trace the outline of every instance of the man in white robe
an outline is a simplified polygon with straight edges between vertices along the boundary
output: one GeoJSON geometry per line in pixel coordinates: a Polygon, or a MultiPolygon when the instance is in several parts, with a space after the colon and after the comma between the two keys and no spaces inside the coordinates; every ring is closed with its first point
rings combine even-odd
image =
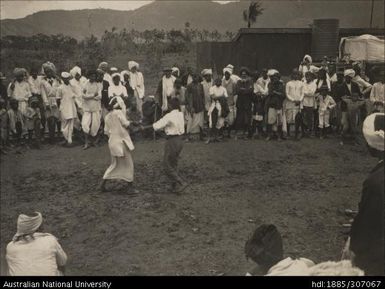
{"type": "Polygon", "coordinates": [[[72,145],[72,137],[75,120],[77,117],[77,112],[75,102],[76,95],[74,89],[70,83],[70,79],[71,75],[67,72],[62,72],[61,76],[62,78],[63,82],[58,88],[56,97],[60,102],[61,126],[61,130],[66,142],[65,141],[65,145],[70,146],[72,145]]]}
{"type": "Polygon", "coordinates": [[[128,68],[130,72],[130,85],[133,89],[137,107],[137,111],[140,113],[141,117],[143,116],[142,109],[143,100],[145,93],[144,79],[143,75],[139,70],[139,65],[137,62],[133,61],[129,61],[128,64],[128,68]]]}

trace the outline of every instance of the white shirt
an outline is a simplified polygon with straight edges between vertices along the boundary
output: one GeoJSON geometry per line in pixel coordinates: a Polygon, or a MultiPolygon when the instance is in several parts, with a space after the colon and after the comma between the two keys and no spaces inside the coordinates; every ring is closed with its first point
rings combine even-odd
{"type": "Polygon", "coordinates": [[[316,103],[315,102],[315,94],[317,87],[315,81],[311,81],[310,83],[304,82],[303,87],[304,98],[303,99],[302,105],[306,107],[311,107],[315,108],[316,103]]]}
{"type": "Polygon", "coordinates": [[[28,241],[22,240],[15,242],[11,242],[7,245],[6,252],[6,258],[9,269],[9,274],[12,276],[61,276],[59,269],[58,271],[58,266],[64,266],[67,260],[67,256],[60,245],[57,240],[53,235],[41,233],[34,233],[32,238],[28,241]]]}
{"type": "Polygon", "coordinates": [[[45,105],[49,105],[52,107],[57,105],[56,102],[56,94],[57,90],[60,85],[59,81],[55,78],[51,79],[45,78],[43,78],[41,85],[41,91],[43,100],[45,104],[45,105]]]}
{"type": "Polygon", "coordinates": [[[324,112],[328,109],[330,109],[336,106],[336,104],[334,100],[331,96],[327,95],[324,97],[321,95],[320,94],[318,98],[319,100],[319,112],[324,112]]]}
{"type": "Polygon", "coordinates": [[[109,136],[109,146],[110,152],[112,156],[120,157],[124,157],[124,145],[126,145],[131,152],[135,148],[130,137],[129,133],[127,129],[131,123],[127,119],[125,114],[122,110],[114,109],[106,115],[105,121],[105,125],[104,130],[105,134],[109,136]]]}
{"type": "Polygon", "coordinates": [[[35,79],[31,76],[29,76],[28,81],[28,82],[30,86],[31,93],[39,95],[41,95],[41,85],[43,77],[41,76],[37,76],[37,78],[35,79]]]}
{"type": "Polygon", "coordinates": [[[163,77],[162,79],[162,83],[163,89],[165,96],[171,96],[172,92],[173,92],[174,88],[175,77],[171,77],[167,78],[168,77],[163,77]]]}
{"type": "Polygon", "coordinates": [[[134,91],[138,96],[138,97],[142,99],[144,97],[145,91],[143,74],[141,72],[137,71],[134,73],[130,71],[129,73],[130,77],[130,81],[129,79],[130,85],[134,91]]]}
{"type": "Polygon", "coordinates": [[[184,126],[184,114],[178,110],[175,109],[168,113],[162,118],[155,123],[153,125],[154,130],[159,130],[164,129],[166,134],[171,136],[172,135],[183,135],[185,131],[184,126]]]}
{"type": "Polygon", "coordinates": [[[82,77],[78,80],[77,80],[74,78],[70,80],[70,84],[71,84],[75,93],[75,101],[78,107],[81,108],[82,108],[83,101],[82,99],[83,91],[84,87],[87,82],[87,80],[85,77],[81,76],[82,77]]]}
{"type": "Polygon", "coordinates": [[[385,83],[380,82],[376,82],[375,84],[374,82],[370,95],[370,101],[373,102],[380,102],[385,103],[385,83]]]}
{"type": "Polygon", "coordinates": [[[257,81],[253,83],[255,84],[253,84],[254,90],[253,89],[254,94],[258,94],[259,93],[263,95],[264,96],[266,96],[268,94],[268,90],[266,86],[265,87],[263,83],[257,81]]]}
{"type": "Polygon", "coordinates": [[[101,97],[102,83],[96,82],[90,83],[92,82],[87,82],[85,85],[83,97],[83,110],[86,112],[96,112],[101,110],[101,97]]]}
{"type": "Polygon", "coordinates": [[[108,87],[108,94],[109,98],[111,98],[115,96],[119,96],[128,97],[127,88],[120,83],[117,85],[113,84],[108,87]]]}
{"type": "Polygon", "coordinates": [[[303,87],[303,82],[299,80],[290,80],[286,85],[286,98],[287,96],[286,108],[293,108],[297,106],[293,103],[297,101],[302,102],[303,98],[304,98],[303,87]]]}
{"type": "Polygon", "coordinates": [[[68,85],[67,85],[63,83],[58,89],[56,98],[61,100],[60,105],[60,109],[62,116],[62,118],[66,120],[68,119],[72,119],[77,118],[77,112],[75,104],[75,94],[73,88],[70,84],[68,85]]]}
{"type": "Polygon", "coordinates": [[[213,98],[226,97],[226,98],[228,97],[227,90],[222,86],[217,87],[219,86],[213,85],[215,86],[210,87],[209,92],[210,96],[213,98]]]}
{"type": "Polygon", "coordinates": [[[270,83],[270,79],[269,77],[266,79],[262,78],[264,77],[260,77],[258,78],[256,83],[264,89],[267,90],[268,86],[269,81],[270,83]]]}
{"type": "Polygon", "coordinates": [[[30,88],[29,83],[25,81],[20,81],[22,82],[15,81],[14,84],[14,88],[13,90],[10,88],[12,84],[12,81],[9,85],[8,90],[8,96],[11,98],[13,98],[20,102],[23,101],[28,101],[29,98],[32,94],[30,88]]]}

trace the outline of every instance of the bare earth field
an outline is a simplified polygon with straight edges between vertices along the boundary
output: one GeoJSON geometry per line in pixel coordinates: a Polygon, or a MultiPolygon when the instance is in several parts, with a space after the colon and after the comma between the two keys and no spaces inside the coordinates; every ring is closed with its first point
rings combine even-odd
{"type": "Polygon", "coordinates": [[[275,142],[235,140],[207,145],[203,143],[187,143],[182,154],[180,168],[183,175],[192,185],[180,196],[168,193],[162,170],[163,140],[137,142],[134,154],[137,195],[127,195],[118,182],[116,191],[101,193],[96,189],[110,160],[107,144],[84,152],[81,147],[67,148],[56,146],[46,146],[41,150],[28,150],[22,154],[11,153],[1,158],[1,274],[5,274],[5,247],[15,233],[17,214],[27,211],[40,210],[45,218],[45,230],[57,236],[69,258],[66,275],[244,275],[251,264],[246,261],[243,251],[245,242],[255,227],[264,222],[275,224],[283,235],[286,256],[306,257],[316,262],[339,259],[344,240],[340,224],[347,220],[340,211],[346,208],[356,208],[360,197],[361,185],[369,171],[377,161],[370,157],[364,147],[339,146],[337,139],[304,139],[299,142],[287,141],[281,143],[275,142]]]}

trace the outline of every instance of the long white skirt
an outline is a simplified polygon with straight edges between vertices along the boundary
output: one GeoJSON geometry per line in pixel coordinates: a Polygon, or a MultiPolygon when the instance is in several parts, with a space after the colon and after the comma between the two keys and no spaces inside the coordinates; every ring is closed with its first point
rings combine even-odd
{"type": "Polygon", "coordinates": [[[62,119],[61,122],[61,130],[64,137],[66,141],[70,144],[72,143],[72,137],[75,120],[74,118],[72,119],[62,119]]]}
{"type": "Polygon", "coordinates": [[[123,145],[124,156],[123,157],[119,157],[111,156],[111,164],[107,169],[103,177],[103,179],[118,179],[123,180],[127,182],[133,182],[134,178],[134,166],[132,158],[130,151],[127,147],[126,145],[123,145]]]}

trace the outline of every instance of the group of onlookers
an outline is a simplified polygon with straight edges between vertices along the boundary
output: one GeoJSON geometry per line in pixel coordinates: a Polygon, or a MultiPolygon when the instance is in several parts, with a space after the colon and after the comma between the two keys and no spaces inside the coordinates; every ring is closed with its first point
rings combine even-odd
{"type": "MultiPolygon", "coordinates": [[[[273,138],[282,139],[290,138],[294,131],[294,138],[317,136],[323,138],[329,133],[341,134],[343,142],[348,132],[358,136],[358,128],[366,115],[378,111],[384,111],[384,71],[380,69],[375,74],[377,78],[370,81],[363,75],[358,64],[344,70],[337,72],[326,63],[318,67],[313,64],[310,56],[306,55],[298,69],[294,69],[288,82],[283,81],[279,72],[273,69],[251,72],[245,67],[239,68],[239,76],[234,73],[234,66],[230,64],[224,68],[220,76],[214,75],[212,69],[204,69],[198,74],[190,69],[182,76],[178,67],[165,67],[154,96],[145,94],[144,78],[136,61],[128,61],[128,70],[118,71],[117,67],[109,67],[108,62],[101,62],[97,69],[87,72],[87,77],[83,76],[81,67],[75,66],[68,72],[63,72],[58,76],[54,63],[48,62],[43,64],[39,76],[39,69],[32,67],[29,72],[23,68],[15,68],[14,77],[7,88],[1,83],[0,111],[1,115],[1,150],[5,151],[9,143],[9,134],[17,144],[22,141],[24,136],[28,136],[29,143],[39,147],[44,135],[48,131],[48,142],[54,143],[58,135],[62,134],[65,140],[64,144],[71,147],[73,135],[82,139],[85,150],[98,141],[103,134],[103,125],[109,101],[116,96],[121,96],[124,101],[123,110],[127,117],[140,120],[145,124],[153,123],[170,110],[169,103],[171,98],[178,98],[185,118],[186,140],[190,139],[197,134],[202,141],[207,136],[207,142],[219,141],[225,137],[244,138],[263,137],[269,140],[273,138]]],[[[2,82],[6,77],[0,76],[2,82]]]]}

